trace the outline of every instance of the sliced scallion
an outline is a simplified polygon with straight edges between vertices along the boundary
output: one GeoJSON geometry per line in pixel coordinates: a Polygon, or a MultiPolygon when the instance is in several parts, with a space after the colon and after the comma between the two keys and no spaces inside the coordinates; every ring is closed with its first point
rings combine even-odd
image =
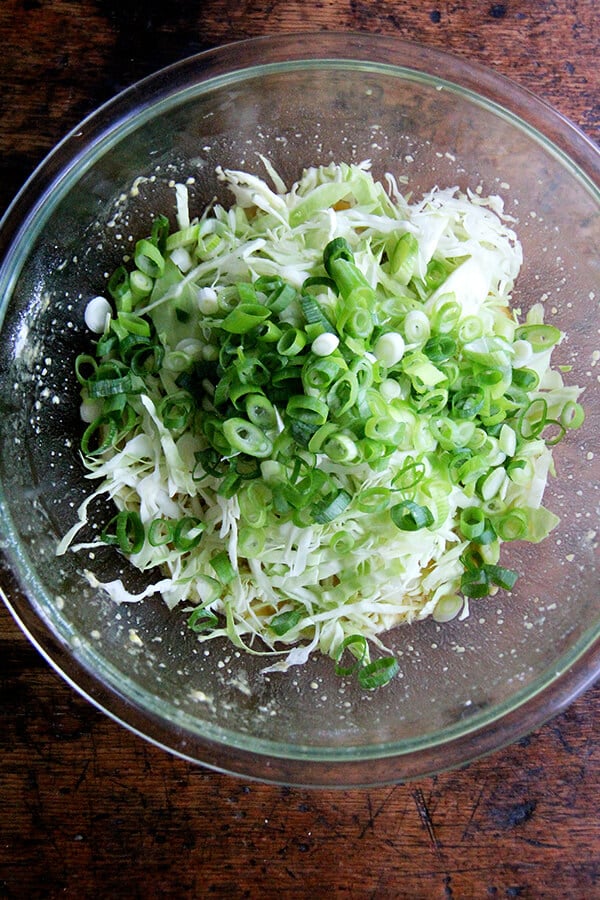
{"type": "Polygon", "coordinates": [[[518,573],[514,571],[498,565],[487,564],[483,567],[489,580],[494,584],[506,590],[511,591],[515,584],[518,578],[518,573]]]}
{"type": "Polygon", "coordinates": [[[399,665],[396,659],[391,657],[381,657],[361,667],[358,671],[358,680],[359,684],[363,689],[370,690],[374,690],[383,686],[388,683],[396,676],[399,671],[399,665]]]}
{"type": "Polygon", "coordinates": [[[347,491],[341,489],[333,497],[325,499],[315,504],[312,509],[312,513],[314,521],[320,524],[325,524],[332,521],[345,510],[351,501],[352,497],[347,491]]]}
{"type": "Polygon", "coordinates": [[[157,518],[152,521],[148,529],[147,537],[150,545],[154,547],[159,547],[168,544],[173,538],[173,533],[174,523],[170,520],[161,518],[157,518]]]}
{"type": "Polygon", "coordinates": [[[122,552],[126,554],[134,554],[140,551],[144,543],[145,537],[145,530],[139,514],[135,511],[121,510],[114,519],[116,542],[122,552]]]}
{"type": "Polygon", "coordinates": [[[203,607],[199,607],[192,612],[187,621],[187,625],[190,630],[196,633],[201,633],[215,629],[218,625],[218,617],[209,609],[203,607]]]}
{"type": "Polygon", "coordinates": [[[352,675],[359,671],[365,659],[368,658],[368,647],[367,642],[364,636],[359,634],[352,634],[345,637],[338,647],[335,658],[336,662],[335,671],[337,675],[343,677],[352,675]],[[346,650],[355,657],[355,661],[349,666],[345,666],[341,665],[341,660],[346,650]]]}
{"type": "Polygon", "coordinates": [[[421,505],[411,500],[403,500],[403,501],[391,507],[390,512],[391,518],[396,527],[404,531],[415,531],[433,524],[434,518],[429,508],[421,505]]]}
{"type": "Polygon", "coordinates": [[[224,330],[233,334],[244,334],[250,331],[261,323],[270,316],[271,312],[269,308],[257,303],[242,302],[231,311],[221,322],[221,326],[224,330]]]}
{"type": "Polygon", "coordinates": [[[231,417],[222,423],[223,436],[233,451],[242,452],[255,457],[264,458],[268,457],[272,450],[272,441],[259,427],[245,419],[237,417],[231,417]]]}
{"type": "Polygon", "coordinates": [[[186,552],[195,548],[199,544],[206,526],[198,518],[190,516],[185,516],[176,522],[173,531],[173,542],[175,549],[182,552],[186,552]]]}
{"type": "Polygon", "coordinates": [[[164,273],[165,267],[165,259],[161,251],[157,245],[151,241],[146,239],[142,239],[136,243],[134,258],[137,268],[144,274],[152,278],[158,278],[164,273]]]}
{"type": "Polygon", "coordinates": [[[277,636],[282,636],[297,626],[302,617],[303,613],[301,608],[294,608],[296,609],[287,610],[274,616],[269,623],[269,627],[277,636]]]}
{"type": "Polygon", "coordinates": [[[210,558],[210,563],[218,579],[223,585],[227,585],[234,579],[236,574],[226,551],[220,551],[210,558]]]}
{"type": "Polygon", "coordinates": [[[553,346],[561,339],[561,331],[554,326],[546,324],[533,324],[531,325],[523,325],[517,328],[515,332],[515,339],[528,341],[535,352],[540,352],[553,346]]]}

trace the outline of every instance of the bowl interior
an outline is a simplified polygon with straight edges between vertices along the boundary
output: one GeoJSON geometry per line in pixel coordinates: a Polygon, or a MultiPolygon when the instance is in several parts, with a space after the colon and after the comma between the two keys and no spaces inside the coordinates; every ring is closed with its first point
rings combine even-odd
{"type": "MultiPolygon", "coordinates": [[[[484,727],[548,686],[583,653],[597,633],[599,613],[597,542],[600,472],[598,354],[600,203],[597,189],[562,151],[521,120],[453,80],[450,62],[433,74],[380,61],[327,59],[264,63],[229,72],[208,73],[201,57],[110,109],[83,129],[82,148],[72,136],[62,148],[40,198],[27,212],[5,256],[1,277],[4,319],[0,349],[0,468],[4,508],[3,537],[10,563],[26,595],[16,604],[16,613],[58,666],[115,716],[175,750],[226,769],[264,775],[259,766],[234,760],[235,752],[334,764],[325,781],[336,781],[335,763],[416,753],[484,727]],[[117,608],[103,593],[92,590],[82,572],[89,568],[102,580],[122,576],[131,586],[144,580],[111,551],[55,557],[56,543],[75,520],[76,508],[89,491],[77,451],[81,425],[73,359],[90,344],[82,313],[89,298],[104,290],[105,277],[148,229],[153,212],[175,213],[173,182],[186,181],[195,213],[222,191],[214,172],[218,165],[265,173],[260,154],[266,156],[290,186],[305,165],[371,159],[375,176],[406,176],[406,186],[416,197],[437,184],[501,195],[523,245],[525,262],[513,299],[520,309],[543,301],[547,320],[569,333],[554,355],[557,363],[572,367],[568,380],[585,386],[586,424],[556,448],[556,476],[551,479],[545,503],[561,517],[561,524],[545,543],[532,547],[513,544],[502,558],[523,574],[514,593],[472,602],[470,618],[443,625],[427,622],[396,629],[387,641],[400,657],[401,675],[381,692],[367,693],[333,674],[331,661],[317,658],[284,674],[260,675],[265,660],[221,643],[200,644],[184,627],[184,617],[155,601],[117,608]]],[[[394,777],[409,775],[396,763],[394,777]]]]}

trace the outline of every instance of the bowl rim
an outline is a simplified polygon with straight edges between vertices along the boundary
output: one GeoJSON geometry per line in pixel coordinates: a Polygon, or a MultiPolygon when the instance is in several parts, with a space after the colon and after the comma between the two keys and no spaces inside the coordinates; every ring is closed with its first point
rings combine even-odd
{"type": "MultiPolygon", "coordinates": [[[[31,604],[22,607],[0,586],[0,596],[19,629],[58,675],[82,698],[126,730],[157,747],[186,761],[225,774],[261,782],[307,788],[366,788],[409,781],[462,767],[521,739],[563,711],[597,681],[600,668],[600,641],[599,637],[563,671],[555,671],[553,680],[519,703],[513,703],[508,710],[451,738],[408,750],[397,744],[379,744],[359,756],[355,747],[345,748],[344,752],[315,753],[306,748],[285,746],[286,752],[280,752],[282,745],[271,742],[254,742],[252,747],[225,740],[233,732],[223,730],[223,737],[191,731],[159,716],[150,708],[136,705],[130,696],[115,685],[107,685],[76,655],[65,641],[44,625],[44,621],[31,604]]],[[[18,598],[19,590],[16,578],[9,594],[18,598]]]]}
{"type": "Polygon", "coordinates": [[[600,183],[600,148],[578,125],[527,87],[483,64],[432,46],[386,35],[355,31],[302,31],[258,36],[225,43],[178,60],[132,83],[93,110],[67,132],[33,170],[0,217],[0,260],[14,239],[16,222],[21,216],[20,207],[35,209],[41,192],[45,192],[65,167],[64,155],[75,166],[91,144],[99,141],[105,132],[116,132],[130,115],[130,105],[140,103],[140,110],[156,105],[160,98],[171,94],[179,82],[190,77],[201,83],[221,77],[233,80],[242,72],[252,70],[259,73],[271,66],[295,65],[302,62],[313,66],[325,61],[337,64],[345,62],[379,63],[396,72],[406,70],[421,74],[428,74],[486,100],[499,111],[508,111],[516,122],[521,121],[532,134],[537,130],[544,143],[554,146],[568,161],[574,162],[597,188],[600,183]],[[534,129],[527,125],[526,116],[533,107],[540,118],[540,128],[534,129]],[[454,77],[450,81],[442,74],[449,65],[454,77]],[[265,64],[265,53],[273,58],[265,64]],[[393,60],[402,55],[402,64],[393,60]]]}
{"type": "MultiPolygon", "coordinates": [[[[488,107],[500,111],[558,155],[565,166],[596,190],[600,180],[600,150],[580,128],[528,89],[482,65],[432,47],[387,36],[355,32],[304,32],[272,35],[231,42],[178,61],[133,84],[95,110],[65,136],[33,172],[0,219],[0,285],[23,241],[23,236],[50,196],[79,171],[80,164],[114,140],[127,122],[130,127],[164,102],[182,101],[184,88],[204,89],[269,72],[324,65],[374,65],[380,70],[438,81],[481,101],[488,107]],[[537,127],[527,124],[533,109],[537,127]]],[[[265,781],[306,786],[350,787],[389,783],[432,774],[473,760],[523,736],[565,708],[600,675],[600,636],[597,632],[580,641],[579,651],[562,654],[569,664],[550,675],[536,679],[537,689],[518,692],[482,723],[475,717],[457,736],[443,730],[448,737],[408,750],[397,744],[382,744],[327,752],[324,748],[288,748],[274,742],[255,742],[252,751],[230,731],[226,739],[195,733],[162,720],[149,706],[142,707],[121,691],[98,681],[90,667],[51,628],[36,605],[18,590],[18,583],[25,585],[24,566],[6,523],[0,523],[0,534],[16,577],[10,593],[16,601],[0,587],[0,595],[22,631],[57,672],[84,697],[118,723],[164,749],[217,770],[265,781]],[[229,759],[222,761],[225,742],[229,759]]]]}

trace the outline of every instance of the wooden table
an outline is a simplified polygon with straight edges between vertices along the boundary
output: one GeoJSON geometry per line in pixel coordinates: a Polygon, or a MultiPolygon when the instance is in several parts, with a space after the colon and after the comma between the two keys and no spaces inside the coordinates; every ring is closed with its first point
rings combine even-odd
{"type": "MultiPolygon", "coordinates": [[[[51,671],[2,609],[0,613],[0,897],[324,897],[373,898],[600,897],[598,805],[600,685],[579,699],[570,709],[533,735],[463,771],[381,789],[315,792],[249,783],[191,766],[151,747],[90,707],[51,671]]],[[[261,34],[307,29],[364,30],[414,39],[488,64],[547,99],[595,140],[600,140],[599,90],[600,20],[596,0],[515,0],[505,2],[370,0],[253,0],[166,3],[162,0],[2,0],[0,7],[0,207],[6,205],[27,175],[59,138],[85,114],[126,85],[172,61],[223,42],[261,34]]]]}

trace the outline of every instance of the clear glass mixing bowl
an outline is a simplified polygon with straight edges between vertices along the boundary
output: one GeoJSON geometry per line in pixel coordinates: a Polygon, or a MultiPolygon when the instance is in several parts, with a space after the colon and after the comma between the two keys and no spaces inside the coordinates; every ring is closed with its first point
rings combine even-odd
{"type": "MultiPolygon", "coordinates": [[[[435,51],[381,37],[321,33],[261,39],[221,48],[182,62],[127,90],[77,127],[34,174],[3,220],[0,231],[2,324],[0,347],[1,544],[12,575],[5,582],[5,599],[20,625],[56,669],[91,701],[134,731],[180,755],[232,773],[285,783],[346,786],[397,781],[458,765],[516,738],[557,712],[592,682],[599,670],[598,510],[600,503],[598,320],[600,240],[600,153],[579,131],[533,96],[491,72],[435,51]],[[532,547],[512,545],[505,563],[524,572],[514,593],[474,603],[470,618],[443,625],[427,622],[397,629],[389,639],[401,663],[401,677],[379,692],[366,693],[334,675],[331,660],[318,658],[285,674],[260,675],[261,661],[212,642],[206,650],[159,601],[117,608],[103,593],[92,590],[82,572],[91,562],[81,553],[55,558],[56,543],[73,521],[76,507],[88,492],[77,450],[80,429],[78,389],[72,374],[74,358],[88,343],[82,311],[134,238],[146,233],[151,212],[173,210],[173,181],[190,178],[191,205],[199,211],[220,190],[214,173],[217,165],[261,171],[259,153],[267,155],[289,184],[306,165],[371,158],[375,175],[405,175],[416,196],[435,185],[468,187],[503,196],[523,244],[525,263],[513,301],[523,309],[542,299],[553,321],[570,335],[557,351],[557,361],[573,368],[568,380],[585,385],[586,424],[556,448],[556,474],[548,489],[547,504],[561,516],[561,525],[544,544],[532,547]]],[[[107,578],[122,566],[109,549],[92,561],[99,578],[107,578]]]]}

